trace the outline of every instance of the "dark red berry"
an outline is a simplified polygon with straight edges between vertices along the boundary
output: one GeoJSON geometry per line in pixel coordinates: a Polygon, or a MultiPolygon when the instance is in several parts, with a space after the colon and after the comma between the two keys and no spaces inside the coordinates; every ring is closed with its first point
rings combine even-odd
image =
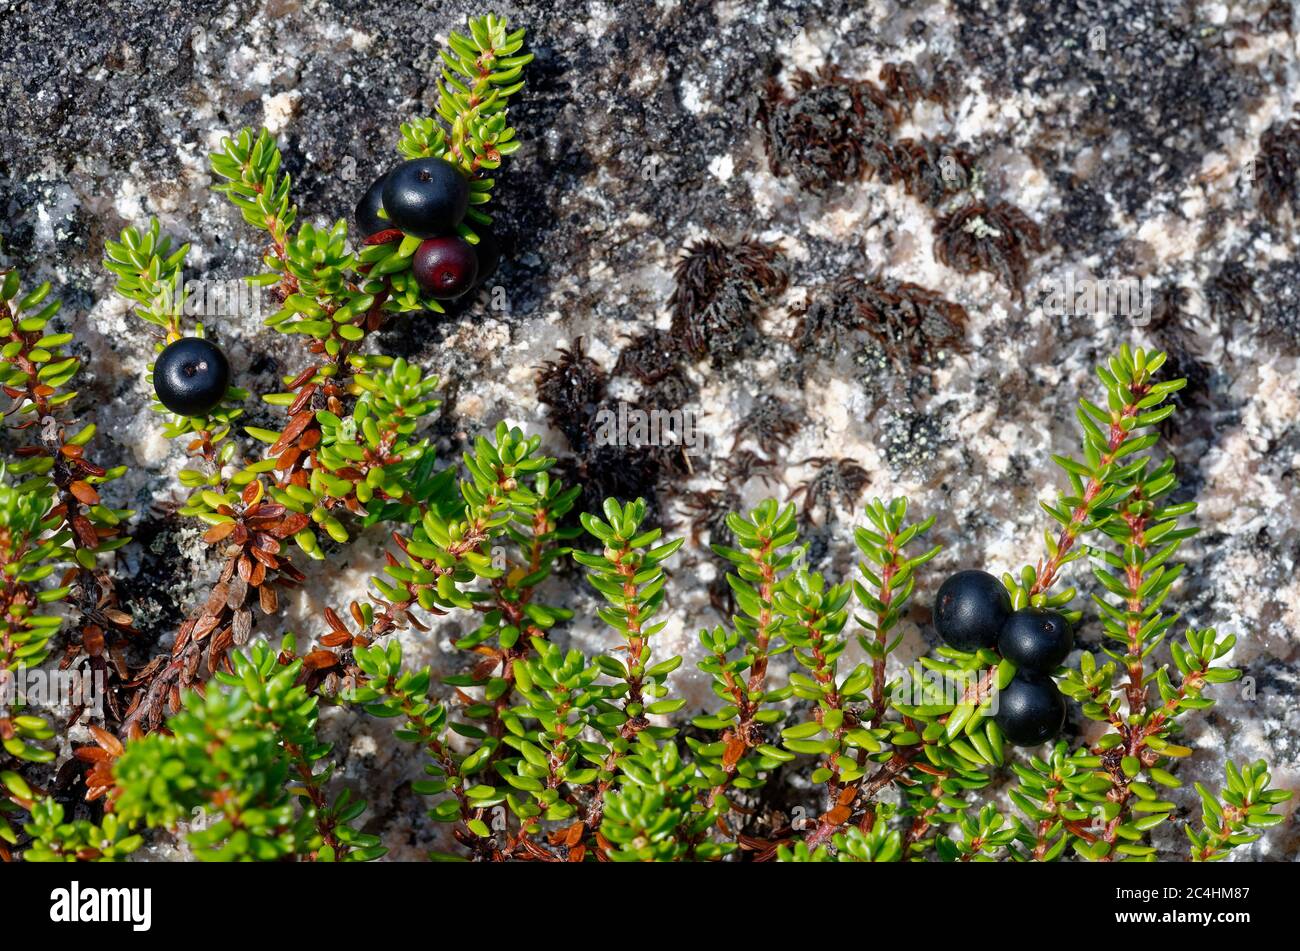
{"type": "Polygon", "coordinates": [[[465,215],[469,200],[469,183],[459,169],[444,159],[431,157],[405,161],[389,172],[382,187],[381,200],[391,226],[418,238],[431,238],[453,232],[465,215]]]}
{"type": "Polygon", "coordinates": [[[997,647],[1002,656],[1011,661],[1020,669],[1043,674],[1051,673],[1066,659],[1073,645],[1073,637],[1068,620],[1058,612],[1036,608],[1027,608],[1015,612],[1010,616],[999,637],[997,647]]]}
{"type": "Polygon", "coordinates": [[[185,337],[170,343],[159,355],[154,363],[153,378],[155,392],[160,402],[171,412],[184,416],[205,416],[219,404],[229,385],[230,366],[223,352],[210,341],[202,338],[185,337]]]}
{"type": "Polygon", "coordinates": [[[354,217],[359,235],[364,238],[393,227],[388,220],[379,214],[383,207],[382,200],[382,190],[388,176],[385,174],[376,179],[369,187],[356,206],[354,217]]]}
{"type": "Polygon", "coordinates": [[[941,638],[949,645],[959,650],[971,652],[994,645],[1011,611],[1010,597],[1000,580],[987,572],[971,569],[957,572],[944,581],[939,590],[934,611],[935,626],[941,638]]]}
{"type": "Polygon", "coordinates": [[[1008,741],[1016,746],[1036,746],[1056,736],[1064,723],[1066,708],[1064,697],[1051,678],[1020,671],[997,695],[997,711],[993,717],[1008,741]]]}
{"type": "Polygon", "coordinates": [[[430,296],[439,300],[450,300],[460,296],[473,287],[477,275],[478,261],[472,246],[458,235],[426,239],[416,251],[412,263],[413,274],[423,290],[430,296]]]}

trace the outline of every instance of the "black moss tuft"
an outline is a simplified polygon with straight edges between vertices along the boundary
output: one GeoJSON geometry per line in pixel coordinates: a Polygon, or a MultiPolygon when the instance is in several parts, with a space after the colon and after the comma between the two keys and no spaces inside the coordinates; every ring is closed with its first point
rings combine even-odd
{"type": "Polygon", "coordinates": [[[677,409],[692,401],[698,393],[698,387],[690,379],[681,363],[683,352],[671,331],[652,329],[637,337],[620,352],[615,368],[615,375],[629,377],[639,382],[642,388],[641,404],[662,409],[677,409]]]}
{"type": "Polygon", "coordinates": [[[865,468],[849,458],[816,457],[805,461],[816,468],[814,475],[807,481],[796,487],[789,496],[791,500],[802,498],[802,506],[799,517],[801,525],[808,529],[834,522],[836,504],[852,510],[863,491],[870,482],[870,475],[865,468]],[[820,521],[816,517],[818,512],[822,513],[820,521]]]}
{"type": "Polygon", "coordinates": [[[863,315],[866,331],[883,346],[895,363],[901,366],[938,364],[946,352],[965,350],[964,337],[968,314],[961,306],[944,298],[936,292],[913,283],[883,278],[863,283],[856,294],[859,308],[863,315]]]}
{"type": "Polygon", "coordinates": [[[1039,253],[1045,248],[1039,227],[1020,209],[1005,202],[997,202],[990,206],[977,201],[938,219],[934,226],[936,256],[944,264],[964,274],[982,270],[991,273],[1020,298],[1028,269],[1027,253],[1039,253]]]}
{"type": "Polygon", "coordinates": [[[747,239],[730,246],[709,238],[691,243],[675,271],[676,287],[671,303],[673,315],[671,333],[675,342],[693,357],[711,356],[715,365],[723,365],[739,356],[756,335],[754,324],[760,309],[773,297],[782,293],[789,282],[784,260],[778,247],[747,239]]]}
{"type": "Polygon", "coordinates": [[[1261,304],[1254,288],[1255,277],[1241,261],[1230,261],[1222,264],[1205,285],[1204,294],[1211,316],[1216,320],[1227,337],[1231,339],[1239,328],[1249,325],[1260,314],[1261,304]]]}
{"type": "Polygon", "coordinates": [[[764,134],[764,145],[772,173],[778,176],[792,175],[803,189],[821,195],[835,186],[871,174],[890,165],[890,140],[898,118],[884,91],[869,81],[848,79],[828,67],[814,75],[803,71],[794,74],[792,93],[787,94],[775,79],[769,80],[760,99],[757,117],[764,134]]]}
{"type": "Polygon", "coordinates": [[[763,451],[770,455],[787,448],[790,442],[799,432],[806,421],[805,417],[775,395],[768,393],[759,396],[737,426],[732,448],[734,453],[736,449],[745,438],[752,438],[763,451]]]}
{"type": "Polygon", "coordinates": [[[816,291],[799,316],[792,340],[796,350],[830,356],[842,349],[855,332],[864,332],[878,342],[896,366],[935,365],[945,353],[964,350],[964,336],[969,314],[961,306],[944,298],[936,292],[913,283],[875,277],[866,281],[845,278],[816,291]]]}
{"type": "Polygon", "coordinates": [[[535,376],[537,397],[549,407],[548,413],[553,424],[563,432],[574,450],[580,452],[585,450],[592,440],[596,415],[604,398],[607,382],[606,374],[600,366],[584,352],[584,341],[579,337],[571,349],[560,348],[558,360],[544,362],[535,376]]]}
{"type": "Polygon", "coordinates": [[[909,139],[898,140],[892,151],[894,174],[908,193],[932,208],[937,208],[948,198],[964,191],[971,185],[976,161],[973,155],[960,146],[950,145],[941,139],[909,139]]]}
{"type": "Polygon", "coordinates": [[[857,294],[860,282],[852,278],[841,278],[833,284],[814,290],[796,314],[797,319],[790,342],[799,353],[809,353],[824,357],[832,357],[846,347],[857,332],[865,330],[865,318],[857,294]]]}
{"type": "Polygon", "coordinates": [[[1284,208],[1290,208],[1293,215],[1300,206],[1300,195],[1297,191],[1297,174],[1300,170],[1300,117],[1293,116],[1290,120],[1274,122],[1262,135],[1254,166],[1254,181],[1259,209],[1275,226],[1284,208]]]}

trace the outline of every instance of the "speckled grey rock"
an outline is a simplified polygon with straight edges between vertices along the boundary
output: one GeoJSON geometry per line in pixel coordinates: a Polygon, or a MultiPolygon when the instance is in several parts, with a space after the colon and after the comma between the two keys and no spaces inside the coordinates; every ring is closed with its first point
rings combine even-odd
{"type": "MultiPolygon", "coordinates": [[[[940,515],[935,534],[946,546],[922,592],[959,565],[1009,570],[1037,557],[1044,518],[1037,506],[1061,480],[1045,459],[1074,446],[1074,400],[1094,388],[1093,364],[1123,341],[1178,347],[1179,365],[1195,379],[1168,434],[1187,494],[1199,497],[1201,535],[1187,548],[1188,571],[1173,595],[1190,623],[1236,632],[1248,684],[1214,688],[1221,705],[1188,723],[1196,753],[1180,775],[1214,782],[1221,755],[1270,759],[1280,786],[1300,784],[1297,688],[1300,675],[1300,372],[1300,284],[1291,219],[1272,225],[1259,214],[1244,172],[1262,134],[1299,100],[1296,27],[1289,4],[1260,1],[1187,5],[1170,0],[886,3],[661,0],[655,3],[507,3],[501,10],[528,29],[537,59],[511,118],[526,143],[501,177],[495,205],[507,258],[494,281],[504,296],[387,329],[376,344],[436,370],[447,383],[447,411],[435,430],[446,457],[501,418],[543,432],[556,455],[570,449],[532,393],[535,367],[578,339],[607,371],[631,336],[668,323],[674,264],[691,239],[756,237],[782,246],[791,282],[759,315],[759,343],[722,368],[703,360],[687,370],[712,450],[695,461],[694,476],[660,485],[660,510],[684,531],[683,492],[716,488],[739,420],[763,393],[776,394],[807,420],[767,474],[735,488],[746,502],[808,482],[820,457],[851,458],[870,476],[863,496],[909,494],[916,511],[940,515]],[[847,76],[875,79],[883,63],[910,61],[925,71],[956,63],[956,88],[949,106],[920,102],[897,133],[960,141],[977,159],[988,194],[1016,205],[1042,226],[1048,250],[1030,260],[1029,285],[1048,277],[1152,277],[1163,287],[1186,287],[1196,320],[1141,326],[1114,316],[1049,317],[982,272],[961,276],[933,256],[931,211],[886,178],[851,181],[816,196],[771,173],[753,115],[766,79],[834,64],[847,76]],[[903,372],[866,342],[830,356],[800,355],[786,342],[805,297],[835,280],[876,274],[933,288],[968,309],[965,352],[940,354],[903,372]],[[1204,290],[1233,263],[1253,277],[1254,296],[1236,300],[1204,290]]],[[[392,160],[397,123],[431,108],[437,47],[478,4],[281,1],[217,4],[0,2],[0,93],[7,109],[0,161],[0,259],[61,287],[64,324],[79,332],[86,414],[99,423],[105,461],[131,464],[113,500],[140,511],[119,566],[125,592],[150,644],[163,646],[215,570],[193,528],[173,516],[181,451],[162,440],[143,377],[151,338],[116,299],[100,263],[105,238],[156,214],[167,232],[192,243],[192,276],[224,279],[256,270],[261,242],[209,188],[205,153],[239,125],[267,125],[279,136],[304,216],[324,223],[347,214],[372,176],[392,160]]],[[[425,852],[439,833],[408,786],[419,765],[378,726],[338,721],[347,782],[368,787],[373,827],[400,858],[425,852]]],[[[679,560],[661,651],[689,656],[676,685],[697,707],[709,699],[705,679],[691,671],[697,628],[720,622],[702,588],[717,567],[694,545],[679,560]]],[[[374,532],[310,573],[310,584],[286,606],[284,625],[307,633],[315,606],[359,597],[380,556],[384,533],[374,532]]],[[[247,388],[266,391],[300,356],[251,320],[214,326],[247,388]]],[[[809,522],[822,570],[851,571],[855,498],[837,497],[809,522]]],[[[445,619],[407,651],[443,670],[461,663],[449,644],[463,620],[445,619]]],[[[904,662],[935,643],[924,592],[905,623],[904,662]]],[[[1253,850],[1256,858],[1295,858],[1299,839],[1290,822],[1253,850]]],[[[605,634],[586,621],[563,634],[590,651],[609,646],[605,634]]],[[[249,423],[273,423],[272,411],[249,405],[249,423]]],[[[1157,841],[1178,850],[1180,832],[1157,841]]],[[[1080,637],[1096,646],[1095,622],[1080,637]]]]}

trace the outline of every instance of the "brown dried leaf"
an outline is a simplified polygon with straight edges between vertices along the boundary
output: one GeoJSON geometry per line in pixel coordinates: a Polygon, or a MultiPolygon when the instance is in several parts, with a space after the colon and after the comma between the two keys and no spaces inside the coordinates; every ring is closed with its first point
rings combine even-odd
{"type": "Polygon", "coordinates": [[[326,669],[338,665],[338,658],[332,651],[326,650],[316,650],[311,652],[303,658],[304,667],[309,670],[326,669]]]}
{"type": "Polygon", "coordinates": [[[234,644],[238,646],[242,646],[247,643],[252,631],[252,612],[245,608],[235,612],[232,622],[232,633],[234,644]]]}
{"type": "Polygon", "coordinates": [[[125,627],[130,626],[133,621],[132,615],[118,609],[112,608],[105,608],[101,612],[104,616],[115,625],[119,627],[125,627]]]}
{"type": "Polygon", "coordinates": [[[124,747],[118,738],[111,733],[93,724],[89,724],[88,729],[97,744],[105,751],[113,757],[121,756],[124,751],[124,747]]]}
{"type": "Polygon", "coordinates": [[[823,820],[828,824],[835,826],[841,825],[851,817],[851,810],[846,806],[842,805],[838,805],[823,815],[823,820]]]}
{"type": "Polygon", "coordinates": [[[74,530],[79,540],[84,547],[93,549],[98,547],[99,537],[92,523],[82,515],[76,515],[70,521],[71,526],[74,530]]]}
{"type": "Polygon", "coordinates": [[[73,496],[83,503],[89,505],[97,504],[101,499],[98,493],[89,483],[79,480],[71,483],[69,490],[73,496]]]}
{"type": "Polygon", "coordinates": [[[215,671],[217,664],[233,644],[233,632],[231,628],[227,627],[214,637],[209,647],[208,656],[208,669],[210,673],[215,671]]]}
{"type": "Polygon", "coordinates": [[[564,838],[564,844],[569,847],[576,846],[582,839],[585,832],[585,825],[582,820],[575,821],[566,831],[564,838]]]}
{"type": "Polygon", "coordinates": [[[267,527],[270,533],[280,538],[289,537],[307,527],[310,522],[310,518],[303,513],[288,513],[275,525],[267,527]]]}
{"type": "MultiPolygon", "coordinates": [[[[92,624],[86,626],[82,636],[82,646],[90,656],[97,657],[102,655],[105,642],[102,629],[97,625],[92,624]]],[[[130,619],[128,615],[128,625],[130,619]]]]}
{"type": "MultiPolygon", "coordinates": [[[[311,365],[305,369],[288,384],[288,389],[293,390],[303,386],[313,378],[319,368],[317,365],[311,365]]],[[[315,386],[309,388],[314,392],[315,386]]]]}
{"type": "Polygon", "coordinates": [[[279,566],[279,561],[277,557],[269,552],[257,547],[249,548],[248,552],[259,562],[269,568],[274,569],[279,566]]]}
{"type": "Polygon", "coordinates": [[[269,584],[264,584],[258,588],[259,596],[259,601],[261,609],[265,615],[272,615],[276,612],[278,605],[278,600],[275,588],[269,584]]]}
{"type": "Polygon", "coordinates": [[[242,577],[235,577],[229,582],[226,600],[226,604],[232,611],[240,608],[244,605],[247,598],[248,584],[242,577]]]}
{"type": "Polygon", "coordinates": [[[263,532],[259,532],[253,539],[253,548],[273,554],[278,554],[282,547],[279,542],[270,534],[263,532]]]}
{"type": "Polygon", "coordinates": [[[347,632],[346,626],[336,612],[330,607],[325,607],[323,614],[327,624],[336,632],[347,632]]]}
{"type": "Polygon", "coordinates": [[[203,540],[209,544],[215,544],[230,536],[235,529],[238,523],[231,521],[227,521],[212,526],[203,534],[203,540]]]}
{"type": "Polygon", "coordinates": [[[314,413],[307,411],[302,411],[293,416],[277,441],[268,452],[269,455],[276,455],[294,442],[314,419],[314,413]]]}
{"type": "Polygon", "coordinates": [[[223,581],[214,586],[211,592],[205,608],[205,613],[216,615],[226,603],[229,590],[229,582],[223,581]]]}
{"type": "Polygon", "coordinates": [[[743,740],[738,737],[734,737],[728,742],[724,751],[723,762],[724,767],[729,767],[735,765],[741,757],[745,749],[745,744],[743,740]]]}
{"type": "Polygon", "coordinates": [[[217,627],[220,622],[220,614],[206,614],[198,620],[192,630],[192,639],[196,642],[203,640],[206,637],[217,627]]]}

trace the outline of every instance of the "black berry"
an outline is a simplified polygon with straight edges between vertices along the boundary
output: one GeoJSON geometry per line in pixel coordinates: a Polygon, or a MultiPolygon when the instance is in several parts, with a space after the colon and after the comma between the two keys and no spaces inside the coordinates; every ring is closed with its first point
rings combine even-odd
{"type": "Polygon", "coordinates": [[[477,259],[478,264],[476,284],[481,286],[494,274],[501,260],[501,249],[500,244],[493,232],[487,229],[476,226],[475,230],[479,237],[479,243],[473,246],[477,259]]]}
{"type": "Polygon", "coordinates": [[[1020,671],[997,696],[998,710],[993,717],[1007,740],[1016,746],[1036,746],[1058,734],[1063,724],[1066,712],[1065,699],[1051,678],[1020,671]]]}
{"type": "Polygon", "coordinates": [[[369,187],[356,206],[354,217],[358,232],[363,237],[368,237],[379,232],[394,227],[387,219],[380,217],[379,213],[382,209],[382,191],[388,175],[386,174],[376,179],[369,187]]]}
{"type": "Polygon", "coordinates": [[[478,268],[478,259],[471,245],[457,235],[426,239],[416,251],[412,263],[412,270],[416,280],[429,296],[439,300],[450,300],[462,295],[474,285],[478,268]]]}
{"type": "Polygon", "coordinates": [[[970,651],[994,645],[1011,611],[1010,597],[1002,583],[996,577],[986,572],[972,569],[960,571],[946,579],[939,589],[934,612],[935,626],[941,638],[949,645],[959,650],[970,651]]]}
{"type": "Polygon", "coordinates": [[[415,237],[430,238],[452,232],[463,218],[468,207],[469,195],[469,182],[454,165],[444,159],[431,157],[411,160],[399,164],[388,174],[382,187],[381,200],[391,226],[415,237]]]}
{"type": "Polygon", "coordinates": [[[160,402],[173,413],[184,416],[204,416],[218,405],[228,387],[230,376],[229,364],[223,352],[210,341],[201,338],[185,337],[170,343],[159,355],[154,363],[153,378],[155,392],[160,402]]]}
{"type": "Polygon", "coordinates": [[[1036,608],[1027,608],[1015,612],[1010,616],[999,637],[997,645],[1002,656],[1016,664],[1019,669],[1044,674],[1052,672],[1066,659],[1073,645],[1073,638],[1068,621],[1058,612],[1036,608]]]}

